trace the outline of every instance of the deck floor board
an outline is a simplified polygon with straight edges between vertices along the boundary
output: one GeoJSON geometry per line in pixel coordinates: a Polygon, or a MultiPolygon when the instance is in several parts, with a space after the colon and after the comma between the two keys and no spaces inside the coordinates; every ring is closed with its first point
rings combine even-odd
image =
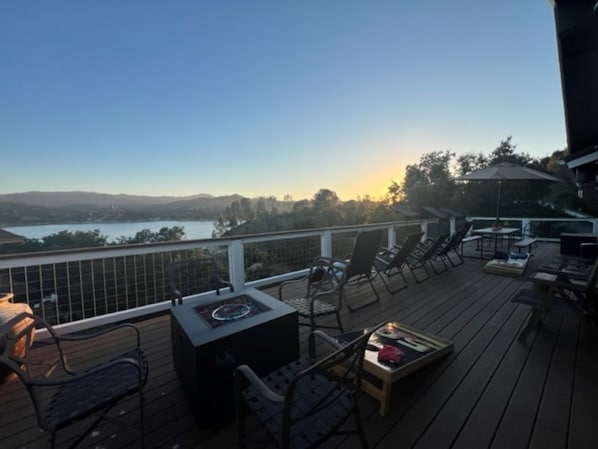
{"type": "MultiPolygon", "coordinates": [[[[515,278],[487,274],[482,271],[485,261],[468,257],[465,262],[418,284],[410,273],[406,273],[409,287],[394,294],[389,294],[379,278],[374,281],[381,300],[352,313],[343,307],[341,315],[346,330],[359,329],[387,319],[396,320],[453,341],[455,351],[393,384],[390,413],[380,417],[378,402],[364,394],[360,400],[360,409],[370,447],[382,449],[409,448],[598,448],[598,411],[596,405],[598,394],[598,341],[578,314],[566,308],[551,310],[547,315],[542,328],[529,334],[525,344],[517,338],[530,315],[529,307],[511,302],[510,298],[520,289],[531,287],[525,277],[515,278]]],[[[150,365],[150,374],[145,391],[145,441],[148,448],[224,448],[237,449],[234,421],[212,429],[198,428],[174,371],[171,352],[169,314],[137,321],[150,365]]],[[[46,448],[47,436],[38,429],[31,404],[25,390],[17,380],[0,386],[3,407],[0,411],[0,448],[46,448]]],[[[104,424],[95,437],[88,437],[82,447],[128,448],[135,445],[135,434],[104,424]]],[[[73,361],[80,363],[104,356],[124,343],[125,337],[117,336],[86,347],[72,343],[73,361]]],[[[535,247],[526,274],[541,266],[558,253],[558,245],[541,243],[535,247]]],[[[367,283],[348,286],[345,292],[348,301],[355,305],[373,300],[373,291],[367,283]]],[[[357,438],[336,437],[321,446],[325,448],[358,448],[357,438]]],[[[138,416],[136,401],[131,398],[120,405],[127,420],[136,421],[138,416]]],[[[307,327],[300,327],[301,351],[306,352],[307,327]]],[[[61,435],[62,448],[77,432],[74,428],[61,435]]],[[[278,287],[270,287],[265,292],[278,297],[278,287]]],[[[35,350],[43,353],[45,346],[38,343],[35,350]]],[[[295,292],[300,294],[303,287],[298,285],[295,292]]]]}

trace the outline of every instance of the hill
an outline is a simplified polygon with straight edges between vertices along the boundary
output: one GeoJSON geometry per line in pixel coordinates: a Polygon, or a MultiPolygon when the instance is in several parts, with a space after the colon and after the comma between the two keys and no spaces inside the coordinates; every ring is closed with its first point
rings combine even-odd
{"type": "Polygon", "coordinates": [[[21,203],[36,206],[59,207],[78,207],[82,208],[91,207],[114,207],[141,208],[167,204],[178,201],[208,198],[215,198],[211,195],[207,194],[200,194],[186,197],[164,196],[147,196],[118,194],[119,195],[90,192],[75,191],[63,192],[48,192],[30,191],[32,192],[15,193],[0,195],[0,201],[4,199],[11,202],[21,203]]]}
{"type": "Polygon", "coordinates": [[[130,221],[167,219],[188,220],[211,220],[218,216],[235,200],[240,200],[242,195],[230,195],[217,197],[209,194],[201,194],[184,197],[162,196],[115,195],[91,192],[26,192],[0,195],[0,226],[11,226],[41,224],[130,221]]]}

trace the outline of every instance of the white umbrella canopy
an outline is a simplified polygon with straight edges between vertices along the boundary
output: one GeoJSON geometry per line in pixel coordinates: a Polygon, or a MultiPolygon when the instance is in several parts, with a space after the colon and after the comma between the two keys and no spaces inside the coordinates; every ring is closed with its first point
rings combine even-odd
{"type": "Polygon", "coordinates": [[[498,191],[496,215],[496,222],[498,225],[500,214],[500,204],[502,184],[503,181],[543,181],[560,182],[563,180],[537,170],[511,163],[499,163],[469,173],[456,178],[456,180],[477,181],[493,181],[498,182],[498,191]]]}
{"type": "Polygon", "coordinates": [[[506,180],[543,180],[547,181],[560,182],[560,179],[537,170],[510,163],[500,163],[498,164],[489,166],[456,178],[454,179],[461,180],[499,181],[506,180]]]}

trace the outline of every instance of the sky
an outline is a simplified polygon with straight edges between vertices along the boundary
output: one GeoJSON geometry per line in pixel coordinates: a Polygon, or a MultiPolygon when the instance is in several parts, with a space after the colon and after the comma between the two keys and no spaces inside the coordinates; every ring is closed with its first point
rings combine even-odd
{"type": "Polygon", "coordinates": [[[367,197],[381,199],[393,181],[401,183],[407,164],[417,164],[424,153],[449,150],[459,154],[475,152],[487,155],[510,135],[519,152],[542,158],[567,147],[553,10],[549,0],[417,0],[301,0],[228,0],[216,1],[184,0],[23,1],[5,0],[0,3],[0,194],[31,191],[85,191],[116,194],[184,196],[198,194],[290,197],[294,200],[311,199],[319,189],[331,189],[343,200],[367,197]]]}

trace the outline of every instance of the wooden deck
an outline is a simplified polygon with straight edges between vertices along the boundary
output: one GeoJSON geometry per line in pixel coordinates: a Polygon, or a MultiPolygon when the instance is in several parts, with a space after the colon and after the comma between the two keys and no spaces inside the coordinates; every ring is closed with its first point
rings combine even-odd
{"type": "MultiPolygon", "coordinates": [[[[361,412],[370,446],[374,448],[572,448],[598,448],[598,341],[577,314],[565,308],[550,311],[541,330],[529,335],[527,344],[520,343],[517,338],[529,315],[529,308],[509,301],[518,289],[530,286],[524,279],[485,274],[482,270],[484,260],[467,259],[466,263],[417,285],[408,274],[409,287],[393,295],[387,293],[379,279],[375,281],[382,300],[355,312],[343,311],[343,322],[348,330],[368,326],[388,317],[454,341],[454,352],[394,384],[390,414],[383,417],[379,415],[377,402],[365,395],[361,399],[361,412]]],[[[147,448],[237,448],[234,426],[208,431],[199,429],[194,422],[172,366],[169,316],[163,315],[139,322],[143,345],[150,360],[150,375],[146,389],[145,423],[147,448]]],[[[38,430],[28,396],[17,380],[0,387],[0,448],[47,448],[47,436],[38,430]]],[[[85,447],[120,448],[135,447],[135,434],[102,424],[98,433],[87,439],[85,447]]],[[[556,244],[541,244],[534,248],[527,274],[542,265],[559,250],[556,244]]],[[[371,298],[371,289],[365,284],[347,288],[347,298],[354,303],[371,298]]],[[[120,340],[105,340],[99,348],[76,348],[75,357],[81,358],[119,344],[120,340]]],[[[358,439],[338,439],[326,443],[324,447],[359,448],[358,439]]],[[[133,421],[137,418],[134,400],[123,403],[122,412],[133,421]]],[[[301,331],[302,349],[305,350],[305,331],[301,331]]],[[[66,431],[62,443],[72,436],[66,431]]]]}

